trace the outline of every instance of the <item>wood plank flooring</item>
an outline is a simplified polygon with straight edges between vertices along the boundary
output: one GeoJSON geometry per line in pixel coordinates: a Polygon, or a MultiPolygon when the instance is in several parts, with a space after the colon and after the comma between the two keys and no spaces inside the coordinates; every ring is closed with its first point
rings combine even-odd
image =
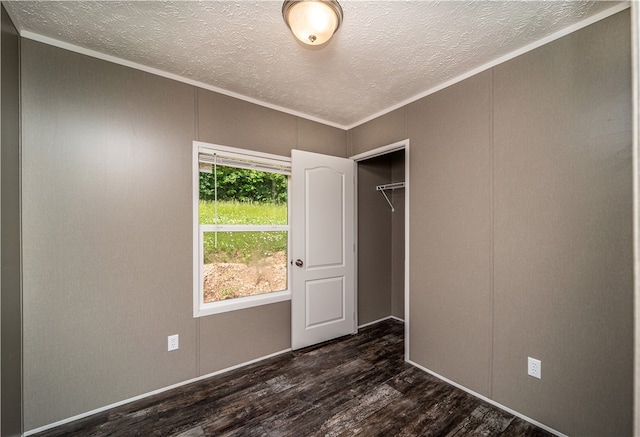
{"type": "Polygon", "coordinates": [[[391,319],[363,329],[357,334],[280,356],[94,415],[41,433],[36,436],[160,436],[183,437],[220,436],[454,436],[551,436],[547,432],[486,403],[412,366],[403,361],[403,324],[391,319]]]}

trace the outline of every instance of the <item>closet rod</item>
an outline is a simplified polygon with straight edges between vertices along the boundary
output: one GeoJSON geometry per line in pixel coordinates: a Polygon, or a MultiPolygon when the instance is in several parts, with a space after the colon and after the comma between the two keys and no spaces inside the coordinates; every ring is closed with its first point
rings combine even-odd
{"type": "Polygon", "coordinates": [[[381,191],[388,190],[392,190],[402,188],[406,187],[405,186],[405,182],[397,182],[395,183],[385,184],[376,186],[376,190],[381,191]]]}
{"type": "Polygon", "coordinates": [[[391,208],[391,212],[395,212],[395,209],[393,205],[388,197],[385,192],[385,190],[393,190],[403,188],[405,187],[405,182],[396,182],[398,183],[393,183],[380,185],[376,186],[376,190],[381,192],[391,208]]]}

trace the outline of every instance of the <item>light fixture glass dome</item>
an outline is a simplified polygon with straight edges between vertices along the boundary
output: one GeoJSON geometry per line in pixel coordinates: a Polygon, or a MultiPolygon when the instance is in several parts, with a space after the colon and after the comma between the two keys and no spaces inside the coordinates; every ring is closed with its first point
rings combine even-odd
{"type": "Polygon", "coordinates": [[[313,0],[291,1],[284,1],[282,9],[283,17],[285,21],[297,39],[306,44],[315,46],[324,44],[329,40],[341,24],[343,13],[341,6],[334,0],[313,0]]]}

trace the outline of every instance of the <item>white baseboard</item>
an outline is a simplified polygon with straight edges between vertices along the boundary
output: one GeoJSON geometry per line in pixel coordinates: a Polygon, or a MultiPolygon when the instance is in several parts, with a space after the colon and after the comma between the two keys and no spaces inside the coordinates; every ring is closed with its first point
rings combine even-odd
{"type": "Polygon", "coordinates": [[[480,399],[500,409],[505,411],[530,423],[551,433],[560,437],[568,437],[568,436],[520,413],[496,402],[455,382],[410,360],[406,360],[406,362],[421,370],[470,394],[475,397],[480,399]]]}
{"type": "Polygon", "coordinates": [[[368,326],[376,324],[383,321],[391,319],[394,320],[405,323],[404,322],[404,320],[394,316],[388,316],[374,321],[363,324],[358,326],[358,330],[368,326]]]}
{"type": "Polygon", "coordinates": [[[176,388],[212,377],[218,375],[258,362],[284,354],[291,351],[291,348],[280,351],[242,363],[204,375],[143,394],[77,415],[69,418],[65,419],[34,429],[24,432],[22,437],[25,437],[60,426],[98,413],[136,401],[176,388]]]}

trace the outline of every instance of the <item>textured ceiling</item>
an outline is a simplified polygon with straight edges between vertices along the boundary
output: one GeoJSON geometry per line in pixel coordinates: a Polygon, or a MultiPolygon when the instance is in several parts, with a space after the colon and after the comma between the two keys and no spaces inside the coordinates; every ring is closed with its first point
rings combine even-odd
{"type": "Polygon", "coordinates": [[[305,46],[294,39],[281,16],[282,1],[98,1],[28,2],[12,1],[5,4],[20,31],[40,35],[157,69],[328,122],[333,125],[348,127],[511,52],[615,5],[611,2],[573,1],[389,1],[341,0],[345,21],[332,40],[321,49],[305,46]]]}

